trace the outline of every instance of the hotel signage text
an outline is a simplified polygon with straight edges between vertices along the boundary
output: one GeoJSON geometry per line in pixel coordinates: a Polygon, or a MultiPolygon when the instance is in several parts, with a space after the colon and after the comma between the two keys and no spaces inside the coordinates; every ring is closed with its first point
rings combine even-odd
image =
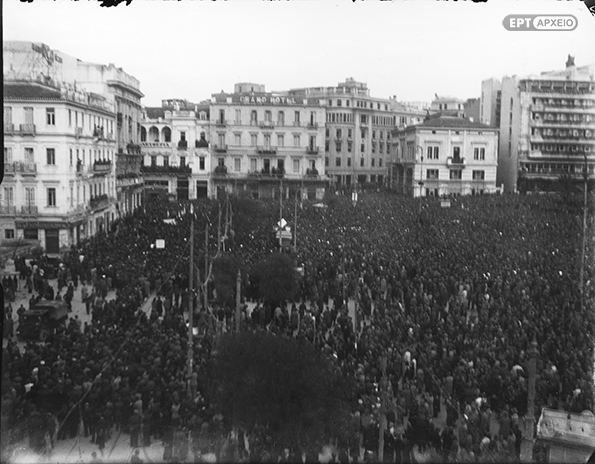
{"type": "Polygon", "coordinates": [[[303,104],[303,100],[299,102],[295,97],[273,96],[239,96],[239,103],[246,104],[255,104],[274,105],[278,104],[285,105],[290,105],[303,104]]]}

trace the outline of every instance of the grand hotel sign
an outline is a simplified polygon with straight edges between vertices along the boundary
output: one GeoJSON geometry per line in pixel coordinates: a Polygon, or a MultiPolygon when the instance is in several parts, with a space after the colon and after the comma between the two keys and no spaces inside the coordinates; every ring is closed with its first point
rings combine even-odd
{"type": "Polygon", "coordinates": [[[261,95],[257,96],[253,95],[242,95],[237,98],[237,102],[243,104],[250,104],[273,105],[294,105],[303,104],[307,101],[304,99],[297,99],[294,97],[279,96],[267,95],[261,95]]]}

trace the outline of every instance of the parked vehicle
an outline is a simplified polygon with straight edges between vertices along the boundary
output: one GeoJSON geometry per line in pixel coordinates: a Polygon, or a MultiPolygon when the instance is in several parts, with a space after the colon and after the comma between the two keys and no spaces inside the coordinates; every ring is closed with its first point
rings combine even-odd
{"type": "Polygon", "coordinates": [[[25,340],[38,340],[43,342],[59,327],[64,324],[68,316],[68,311],[67,304],[63,301],[41,300],[30,309],[24,313],[18,324],[17,331],[17,338],[25,340]]]}

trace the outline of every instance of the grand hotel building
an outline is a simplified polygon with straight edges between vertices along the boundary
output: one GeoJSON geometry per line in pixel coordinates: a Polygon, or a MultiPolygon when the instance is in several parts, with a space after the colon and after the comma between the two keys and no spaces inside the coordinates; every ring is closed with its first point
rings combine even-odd
{"type": "Polygon", "coordinates": [[[285,197],[292,192],[301,192],[302,196],[320,200],[329,184],[324,163],[325,102],[321,98],[300,96],[283,92],[277,93],[265,92],[264,85],[247,83],[235,84],[234,92],[213,94],[210,103],[210,129],[211,169],[210,196],[218,196],[225,192],[244,193],[256,198],[277,198],[281,191],[285,197]]]}

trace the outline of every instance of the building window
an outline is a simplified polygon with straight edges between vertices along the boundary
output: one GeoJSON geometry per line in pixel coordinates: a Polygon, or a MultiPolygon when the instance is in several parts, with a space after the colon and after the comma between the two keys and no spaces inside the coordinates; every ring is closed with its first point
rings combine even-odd
{"type": "Polygon", "coordinates": [[[340,157],[336,157],[336,167],[341,167],[341,159],[340,157]]]}
{"type": "Polygon", "coordinates": [[[453,158],[458,159],[460,158],[460,147],[455,146],[454,148],[453,146],[453,158]]]}
{"type": "Polygon", "coordinates": [[[451,170],[450,173],[450,179],[453,180],[461,180],[462,178],[462,171],[460,170],[451,170]]]}
{"type": "Polygon", "coordinates": [[[251,117],[250,121],[251,125],[257,125],[257,112],[256,110],[252,110],[251,113],[251,117]]]}
{"type": "Polygon", "coordinates": [[[293,172],[296,173],[300,173],[300,160],[298,159],[294,159],[293,162],[293,172]]]}
{"type": "Polygon", "coordinates": [[[336,138],[342,138],[342,129],[338,128],[337,130],[336,128],[336,138]]]}
{"type": "Polygon", "coordinates": [[[269,134],[265,134],[264,137],[264,143],[265,149],[269,150],[271,147],[271,137],[269,134]]]}
{"type": "Polygon", "coordinates": [[[372,145],[372,153],[376,153],[376,142],[373,142],[372,145]]]}
{"type": "Polygon", "coordinates": [[[280,126],[284,126],[285,124],[284,112],[283,111],[279,111],[278,116],[278,125],[280,126]]]}
{"type": "Polygon", "coordinates": [[[325,152],[329,152],[329,145],[330,145],[328,140],[326,141],[325,142],[325,152]]]}
{"type": "Polygon", "coordinates": [[[4,193],[3,204],[6,206],[13,206],[14,204],[14,192],[13,187],[4,187],[4,193]]]}
{"type": "Polygon", "coordinates": [[[316,150],[317,147],[316,142],[316,136],[309,136],[309,149],[312,151],[316,150]]]}
{"type": "Polygon", "coordinates": [[[38,240],[38,229],[26,228],[25,228],[23,232],[23,235],[24,239],[33,240],[38,240]]]}
{"type": "Polygon", "coordinates": [[[180,140],[182,141],[186,141],[186,132],[182,131],[180,133],[180,140]]]}
{"type": "Polygon", "coordinates": [[[294,146],[295,148],[299,148],[300,146],[300,135],[294,135],[293,138],[294,142],[294,146]]]}
{"type": "Polygon", "coordinates": [[[439,147],[437,146],[428,146],[427,149],[427,159],[430,160],[434,159],[435,160],[439,159],[439,147]]]}
{"type": "Polygon", "coordinates": [[[348,138],[352,138],[352,129],[348,128],[350,129],[347,129],[347,136],[348,138]]]}
{"type": "Polygon", "coordinates": [[[186,166],[186,157],[184,156],[180,156],[180,166],[182,167],[186,166]]]}
{"type": "Polygon", "coordinates": [[[296,126],[300,126],[300,113],[299,111],[295,111],[294,114],[294,125],[296,126]]]}
{"type": "Polygon", "coordinates": [[[329,165],[329,158],[327,155],[325,158],[325,167],[328,167],[329,165]]]}
{"type": "Polygon", "coordinates": [[[364,153],[365,149],[365,145],[362,143],[360,147],[361,151],[360,149],[361,153],[364,153]]]}
{"type": "Polygon", "coordinates": [[[241,134],[235,134],[235,144],[236,146],[240,146],[241,144],[241,134]]]}
{"type": "Polygon", "coordinates": [[[360,124],[368,124],[368,116],[366,115],[360,115],[360,124]]]}
{"type": "Polygon", "coordinates": [[[202,156],[200,157],[199,158],[199,169],[201,170],[205,170],[205,158],[206,157],[202,156]]]}
{"type": "Polygon", "coordinates": [[[371,158],[371,167],[375,167],[375,158],[371,158]]]}
{"type": "Polygon", "coordinates": [[[5,239],[14,239],[15,237],[14,233],[14,229],[5,229],[5,239]]]}
{"type": "Polygon", "coordinates": [[[166,156],[164,156],[163,159],[163,165],[164,167],[168,167],[169,165],[169,158],[166,156]]]}
{"type": "Polygon", "coordinates": [[[241,111],[240,109],[236,109],[235,112],[235,123],[236,125],[240,125],[241,123],[241,111]]]}
{"type": "Polygon", "coordinates": [[[348,153],[351,153],[352,151],[352,147],[353,143],[350,141],[348,141],[347,144],[347,149],[348,153]]]}
{"type": "Polygon", "coordinates": [[[485,171],[483,170],[474,170],[473,173],[473,180],[484,180],[485,178],[485,171]]]}
{"type": "Polygon", "coordinates": [[[50,207],[54,207],[57,205],[56,198],[56,188],[48,188],[47,191],[47,206],[50,207]]]}
{"type": "Polygon", "coordinates": [[[154,167],[157,165],[157,156],[151,156],[151,166],[154,167]]]}
{"type": "Polygon", "coordinates": [[[362,156],[360,159],[360,167],[364,167],[365,161],[365,160],[362,156]]]}
{"type": "Polygon", "coordinates": [[[68,111],[68,115],[69,127],[73,126],[72,125],[72,110],[69,109],[68,111]]]}
{"type": "Polygon", "coordinates": [[[284,147],[284,135],[282,134],[278,134],[277,137],[277,143],[278,147],[284,147]]]}
{"type": "Polygon", "coordinates": [[[265,113],[265,122],[270,123],[272,122],[272,112],[270,110],[266,110],[265,113]]]}
{"type": "Polygon", "coordinates": [[[383,159],[381,158],[379,158],[379,167],[382,167],[383,165],[383,159]]]}
{"type": "Polygon", "coordinates": [[[46,108],[46,124],[49,125],[55,125],[55,109],[53,108],[46,108]]]}
{"type": "Polygon", "coordinates": [[[351,167],[352,165],[352,161],[350,157],[348,157],[347,160],[347,167],[351,167]]]}
{"type": "Polygon", "coordinates": [[[340,107],[342,106],[342,100],[338,99],[337,102],[337,106],[340,107]]]}
{"type": "Polygon", "coordinates": [[[241,170],[241,158],[234,158],[234,169],[236,172],[240,172],[241,170]]]}
{"type": "Polygon", "coordinates": [[[341,152],[342,146],[342,145],[341,141],[336,141],[336,152],[341,152]]]}
{"type": "Polygon", "coordinates": [[[474,150],[474,160],[485,160],[485,148],[483,147],[475,147],[474,150]]]}
{"type": "Polygon", "coordinates": [[[47,159],[47,164],[50,165],[54,165],[56,164],[55,155],[55,149],[53,148],[48,148],[46,149],[47,159]]]}
{"type": "Polygon", "coordinates": [[[251,145],[252,147],[256,147],[257,145],[257,141],[258,137],[257,134],[251,134],[251,145]]]}
{"type": "Polygon", "coordinates": [[[5,165],[8,164],[12,163],[12,148],[10,147],[4,147],[4,161],[5,165]]]}
{"type": "Polygon", "coordinates": [[[427,169],[426,176],[427,179],[438,179],[438,169],[427,169]]]}
{"type": "Polygon", "coordinates": [[[220,167],[224,167],[225,165],[225,158],[221,157],[219,157],[218,160],[218,166],[220,167]]]}

